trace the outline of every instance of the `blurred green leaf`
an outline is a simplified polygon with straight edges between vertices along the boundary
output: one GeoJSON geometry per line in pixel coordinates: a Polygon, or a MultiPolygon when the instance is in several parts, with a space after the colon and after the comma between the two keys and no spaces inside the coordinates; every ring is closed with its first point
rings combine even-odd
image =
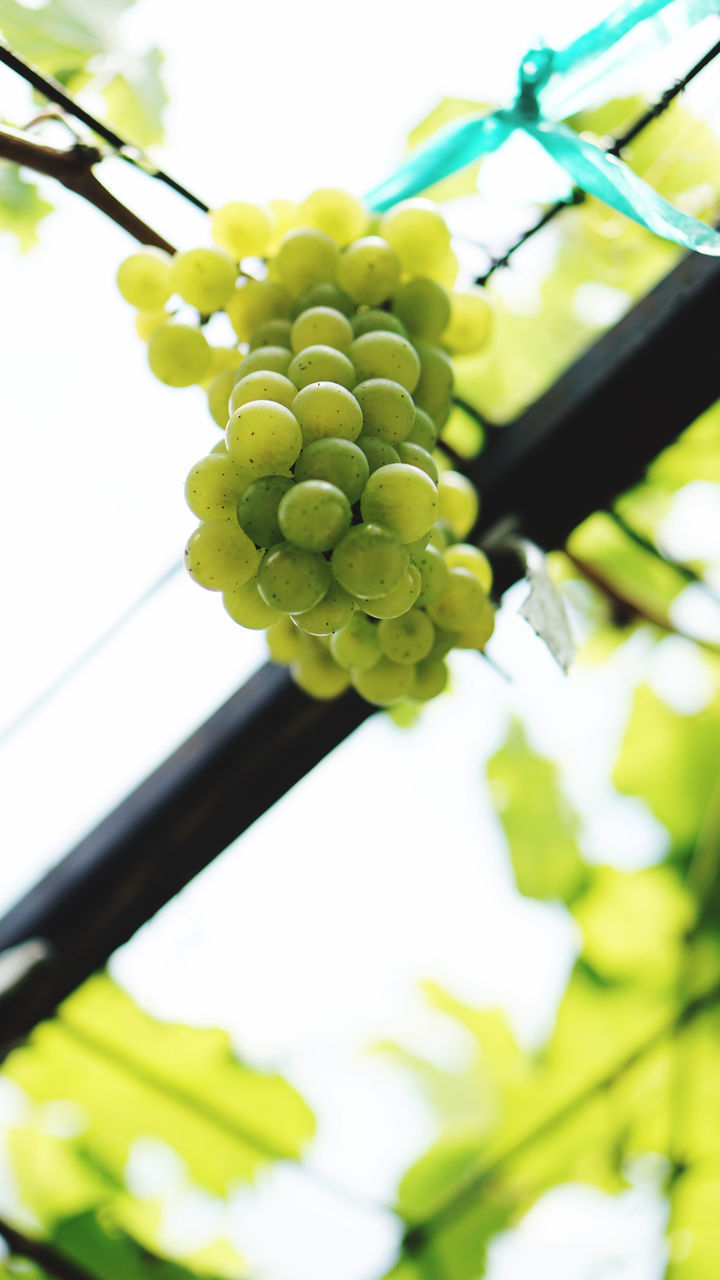
{"type": "Polygon", "coordinates": [[[669,832],[675,854],[689,854],[693,847],[720,771],[720,690],[705,710],[693,715],[682,715],[673,710],[646,685],[640,685],[635,693],[630,719],[613,774],[613,781],[619,791],[640,797],[669,832]]]}
{"type": "Polygon", "coordinates": [[[37,186],[22,177],[17,166],[2,161],[0,165],[0,230],[9,231],[17,237],[20,249],[26,251],[34,246],[38,240],[37,228],[41,220],[52,211],[52,206],[40,197],[37,186]]]}
{"type": "Polygon", "coordinates": [[[507,838],[514,872],[519,891],[527,896],[544,900],[571,901],[581,889],[587,875],[577,844],[578,819],[560,790],[557,768],[550,762],[530,749],[519,721],[515,721],[502,748],[488,761],[487,776],[492,796],[507,838]]]}
{"type": "Polygon", "coordinates": [[[4,1072],[36,1100],[70,1099],[85,1110],[90,1125],[82,1141],[88,1152],[110,1171],[120,1176],[135,1138],[152,1134],[168,1142],[186,1161],[191,1178],[209,1190],[223,1195],[234,1183],[251,1179],[259,1167],[275,1159],[297,1159],[314,1130],[313,1116],[298,1094],[279,1076],[267,1075],[243,1065],[233,1056],[228,1035],[221,1030],[204,1030],[156,1021],[142,1012],[108,976],[99,975],[91,979],[63,1004],[56,1018],[37,1027],[28,1045],[15,1051],[8,1060],[4,1072]]]}
{"type": "Polygon", "coordinates": [[[135,141],[142,147],[148,147],[163,141],[162,114],[168,99],[160,75],[160,70],[163,60],[160,50],[154,47],[141,59],[132,60],[122,72],[112,78],[103,91],[108,116],[121,134],[135,141]]]}
{"type": "Polygon", "coordinates": [[[685,935],[694,919],[694,901],[674,870],[667,867],[655,867],[631,873],[620,872],[610,867],[598,867],[593,870],[590,887],[573,909],[573,914],[583,933],[582,955],[595,971],[607,980],[648,983],[662,987],[676,981],[684,952],[685,935]]]}
{"type": "Polygon", "coordinates": [[[179,1264],[150,1252],[114,1223],[107,1213],[100,1217],[91,1211],[75,1217],[59,1221],[48,1239],[58,1251],[82,1266],[97,1280],[196,1280],[196,1273],[179,1264]]]}

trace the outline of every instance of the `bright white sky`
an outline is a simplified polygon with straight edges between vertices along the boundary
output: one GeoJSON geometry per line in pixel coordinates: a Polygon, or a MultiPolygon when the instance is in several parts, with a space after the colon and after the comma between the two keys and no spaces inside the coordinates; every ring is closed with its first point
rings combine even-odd
{"type": "MultiPolygon", "coordinates": [[[[416,984],[429,977],[468,1001],[501,1003],[524,1041],[537,1043],[548,1030],[574,954],[573,927],[562,910],[521,900],[512,888],[501,831],[483,783],[483,761],[502,743],[511,710],[520,709],[534,743],[561,762],[568,791],[583,813],[585,849],[591,857],[639,867],[663,853],[665,834],[637,803],[612,793],[608,775],[634,685],[645,675],[683,710],[697,710],[709,696],[707,675],[688,647],[668,640],[653,653],[641,634],[600,673],[579,668],[567,680],[510,608],[499,624],[492,655],[515,679],[509,686],[482,660],[464,654],[455,665],[455,692],[429,707],[420,725],[402,735],[383,717],[375,717],[177,898],[113,960],[113,973],[145,1007],[161,1016],[229,1027],[240,1052],[256,1062],[280,1064],[315,1106],[321,1126],[310,1159],[316,1171],[365,1198],[389,1201],[399,1172],[432,1141],[436,1121],[408,1081],[364,1046],[390,1036],[452,1068],[469,1052],[461,1033],[422,1005],[416,984]]],[[[0,240],[6,315],[3,338],[6,481],[1,512],[7,556],[0,679],[0,732],[178,558],[192,522],[181,498],[185,471],[217,438],[199,392],[165,389],[150,378],[129,309],[114,292],[113,273],[130,246],[125,236],[92,210],[53,188],[58,210],[41,227],[41,246],[24,259],[0,240]]],[[[297,197],[330,182],[363,192],[388,172],[402,152],[404,135],[444,95],[500,99],[511,93],[519,55],[539,37],[564,38],[607,10],[606,3],[546,2],[540,32],[535,1],[446,0],[442,8],[369,0],[358,13],[327,0],[248,7],[207,0],[199,7],[140,0],[124,25],[128,46],[161,45],[171,102],[161,163],[206,199],[297,197]]],[[[238,631],[215,600],[178,574],[0,747],[2,848],[0,900],[12,901],[192,730],[263,658],[261,638],[238,631]]],[[[358,1209],[283,1169],[224,1209],[183,1186],[183,1175],[169,1155],[147,1147],[130,1169],[136,1187],[168,1190],[167,1240],[198,1239],[221,1223],[254,1264],[288,1280],[370,1280],[392,1262],[397,1227],[387,1215],[358,1209]]],[[[532,1256],[533,1280],[660,1280],[659,1209],[651,1189],[639,1187],[616,1205],[584,1191],[574,1208],[531,1215],[519,1240],[497,1249],[490,1280],[523,1279],[532,1256]]],[[[202,217],[143,177],[116,165],[115,188],[176,243],[206,240],[202,217]]],[[[21,120],[28,99],[6,72],[1,78],[4,114],[21,120]]],[[[688,66],[701,39],[688,41],[670,76],[688,66]]],[[[517,183],[518,169],[505,162],[503,184],[517,183]]]]}

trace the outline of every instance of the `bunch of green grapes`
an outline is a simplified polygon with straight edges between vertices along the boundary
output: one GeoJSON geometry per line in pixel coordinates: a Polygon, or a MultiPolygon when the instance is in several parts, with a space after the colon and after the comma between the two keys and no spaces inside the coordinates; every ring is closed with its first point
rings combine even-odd
{"type": "Polygon", "coordinates": [[[385,707],[406,700],[425,701],[444,691],[449,676],[444,659],[452,648],[483,649],[494,629],[490,565],[481,551],[464,541],[478,517],[478,496],[468,479],[451,469],[436,441],[451,409],[453,385],[452,355],[478,350],[486,341],[491,313],[483,292],[450,293],[458,269],[447,225],[428,201],[408,201],[377,219],[348,193],[323,188],[299,206],[279,201],[267,208],[235,202],[211,213],[214,248],[196,248],[171,257],[150,249],[134,254],[121,265],[117,280],[122,296],[139,308],[136,328],[148,343],[149,367],[170,386],[204,385],[212,417],[226,434],[192,469],[186,481],[186,502],[201,522],[189,538],[185,555],[188,572],[202,587],[221,592],[226,611],[242,627],[266,630],[272,660],[288,665],[294,679],[309,695],[326,700],[352,686],[370,703],[385,707]],[[202,331],[207,318],[220,310],[228,315],[238,343],[212,348],[202,331]],[[198,312],[195,322],[177,321],[172,298],[198,312]]]}

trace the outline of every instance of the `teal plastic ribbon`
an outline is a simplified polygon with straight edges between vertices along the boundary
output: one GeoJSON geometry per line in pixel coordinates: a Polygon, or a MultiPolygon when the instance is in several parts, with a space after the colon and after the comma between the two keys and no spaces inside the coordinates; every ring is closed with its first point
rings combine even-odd
{"type": "Polygon", "coordinates": [[[380,212],[422,191],[500,147],[518,129],[530,136],[565,170],[574,184],[663,238],[705,254],[720,256],[720,234],[708,225],[676,209],[620,160],[584,139],[561,122],[610,72],[667,44],[680,30],[720,11],[720,0],[629,0],[604,20],[560,51],[545,47],[529,51],[521,61],[517,96],[511,106],[488,113],[477,113],[448,124],[409,156],[408,160],[365,198],[370,207],[380,212]]]}

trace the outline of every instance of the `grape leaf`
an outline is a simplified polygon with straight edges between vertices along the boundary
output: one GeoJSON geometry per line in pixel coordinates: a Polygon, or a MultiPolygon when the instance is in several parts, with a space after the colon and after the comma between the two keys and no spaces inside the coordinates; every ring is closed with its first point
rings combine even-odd
{"type": "MultiPolygon", "coordinates": [[[[96,1280],[118,1280],[122,1277],[134,1280],[196,1280],[196,1273],[177,1263],[148,1251],[112,1221],[106,1212],[101,1219],[93,1212],[87,1212],[76,1217],[62,1220],[57,1223],[49,1240],[59,1252],[86,1268],[96,1280]]],[[[205,1280],[214,1280],[209,1275],[205,1280]]]]}
{"type": "Polygon", "coordinates": [[[4,1072],[36,1100],[68,1099],[83,1109],[90,1123],[83,1144],[100,1165],[119,1177],[135,1138],[152,1134],[169,1143],[187,1163],[190,1176],[206,1189],[222,1195],[236,1182],[250,1180],[262,1165],[276,1159],[297,1159],[314,1130],[313,1116],[298,1094],[281,1077],[263,1074],[240,1063],[233,1055],[226,1032],[158,1022],[143,1013],[107,975],[95,975],[64,1003],[54,1019],[38,1027],[27,1045],[16,1050],[7,1061],[4,1072]]]}
{"type": "Polygon", "coordinates": [[[168,99],[159,73],[163,58],[160,50],[155,47],[148,51],[142,59],[134,59],[122,71],[112,78],[103,91],[108,116],[121,134],[135,141],[143,148],[162,142],[162,114],[168,99]]]}
{"type": "Polygon", "coordinates": [[[586,874],[576,839],[579,821],[560,789],[556,765],[532,751],[526,740],[520,723],[515,721],[503,746],[487,763],[487,777],[499,817],[505,832],[518,889],[523,895],[544,900],[571,901],[583,887],[586,874]]]}
{"type": "Polygon", "coordinates": [[[38,240],[37,228],[42,219],[51,212],[53,206],[40,197],[37,186],[22,177],[17,166],[3,162],[0,166],[0,230],[9,231],[17,237],[20,248],[23,252],[33,247],[38,240]]]}

